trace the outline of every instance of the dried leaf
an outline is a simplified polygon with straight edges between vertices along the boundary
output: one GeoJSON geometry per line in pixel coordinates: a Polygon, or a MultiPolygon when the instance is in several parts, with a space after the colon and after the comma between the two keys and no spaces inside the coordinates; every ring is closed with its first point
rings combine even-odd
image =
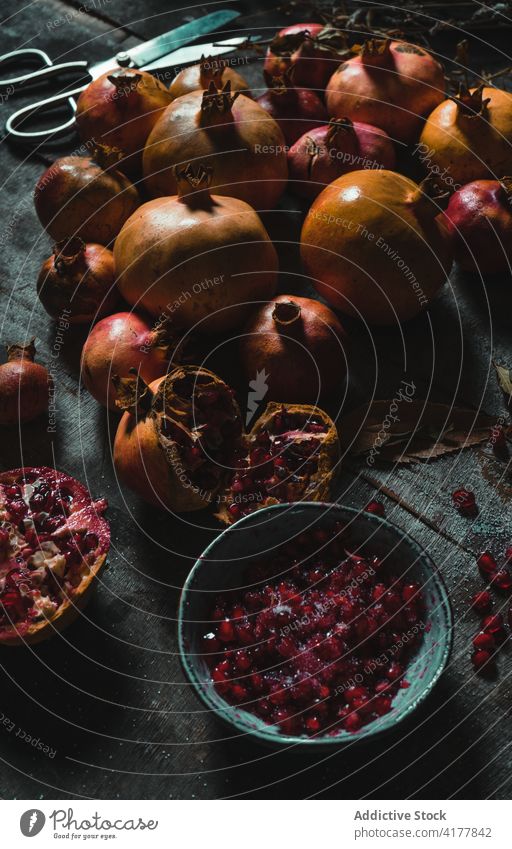
{"type": "Polygon", "coordinates": [[[503,393],[508,409],[512,408],[512,374],[510,370],[505,367],[499,365],[495,362],[492,362],[496,372],[499,385],[503,393]]]}
{"type": "MultiPolygon", "coordinates": [[[[380,461],[396,463],[408,463],[432,459],[489,441],[492,429],[496,424],[496,417],[470,409],[453,407],[445,404],[405,399],[398,403],[389,400],[377,401],[362,406],[344,417],[338,425],[342,444],[350,455],[357,456],[368,454],[372,459],[372,463],[380,461]]],[[[512,430],[510,426],[504,429],[508,436],[512,430]]]]}

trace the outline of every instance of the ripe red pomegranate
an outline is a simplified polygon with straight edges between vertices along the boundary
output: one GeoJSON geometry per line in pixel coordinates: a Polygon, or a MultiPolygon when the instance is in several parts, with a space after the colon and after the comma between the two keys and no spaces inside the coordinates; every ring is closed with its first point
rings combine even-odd
{"type": "Polygon", "coordinates": [[[120,421],[115,439],[113,455],[115,468],[120,480],[147,502],[176,512],[186,512],[202,509],[213,502],[232,464],[234,446],[239,439],[242,429],[239,409],[231,390],[220,378],[203,368],[185,366],[176,369],[147,386],[138,378],[121,378],[117,381],[118,407],[126,410],[120,421]]]}
{"type": "Polygon", "coordinates": [[[445,98],[445,80],[442,65],[424,49],[416,45],[400,41],[369,39],[363,46],[359,54],[340,65],[326,85],[326,102],[329,115],[338,118],[346,117],[374,125],[386,131],[393,141],[413,142],[421,132],[422,120],[445,98]]]}
{"type": "Polygon", "coordinates": [[[279,503],[302,501],[328,501],[331,495],[333,483],[338,471],[340,449],[336,426],[324,411],[315,406],[269,402],[251,430],[245,437],[236,451],[234,461],[235,471],[225,489],[218,497],[219,509],[215,516],[228,525],[257,509],[279,503]]]}
{"type": "Polygon", "coordinates": [[[267,85],[273,77],[278,76],[293,68],[295,85],[322,92],[331,76],[343,59],[350,55],[345,34],[340,30],[323,24],[313,23],[293,25],[280,30],[274,38],[268,48],[263,70],[267,85]]]}
{"type": "Polygon", "coordinates": [[[248,381],[254,380],[258,373],[264,373],[268,390],[264,398],[292,403],[314,403],[321,397],[327,397],[336,391],[341,392],[347,369],[345,350],[347,346],[347,338],[344,329],[335,314],[327,307],[315,300],[286,295],[280,295],[261,306],[251,317],[240,338],[240,354],[243,370],[248,381]]]}
{"type": "Polygon", "coordinates": [[[347,118],[332,121],[326,126],[318,127],[302,135],[288,152],[290,187],[297,195],[313,199],[321,192],[324,187],[346,173],[363,169],[384,169],[393,170],[395,166],[395,150],[390,138],[383,130],[365,123],[353,122],[347,118]]]}
{"type": "Polygon", "coordinates": [[[107,317],[96,324],[89,334],[83,348],[81,362],[81,373],[84,384],[88,390],[99,403],[112,410],[116,410],[118,397],[113,381],[113,375],[127,375],[133,368],[144,381],[149,383],[165,374],[172,360],[175,364],[180,362],[180,343],[170,323],[166,320],[152,328],[146,320],[133,312],[121,312],[107,317]]]}
{"type": "Polygon", "coordinates": [[[327,113],[324,105],[316,93],[310,89],[294,87],[290,74],[286,73],[282,76],[274,77],[269,84],[269,88],[256,101],[278,124],[288,145],[292,145],[306,132],[312,130],[327,121],[327,113]]]}
{"type": "Polygon", "coordinates": [[[218,89],[222,88],[229,79],[232,91],[239,91],[251,97],[247,81],[230,66],[229,61],[220,57],[202,56],[199,64],[190,66],[179,72],[169,87],[169,92],[173,99],[197,90],[207,90],[213,80],[218,89]]]}
{"type": "Polygon", "coordinates": [[[509,270],[512,259],[512,177],[501,180],[479,180],[469,183],[456,191],[451,197],[445,213],[453,245],[455,258],[465,270],[484,274],[492,274],[509,270]]]}
{"type": "Polygon", "coordinates": [[[42,304],[50,316],[57,318],[65,312],[68,321],[73,324],[87,323],[112,312],[120,298],[115,285],[114,261],[112,252],[103,246],[96,244],[86,244],[78,237],[55,244],[53,254],[42,264],[37,283],[37,291],[42,304]]]}
{"type": "Polygon", "coordinates": [[[497,180],[512,173],[512,94],[494,87],[480,87],[467,91],[463,86],[457,97],[445,100],[430,114],[421,134],[418,150],[421,158],[428,159],[429,170],[438,169],[438,173],[446,172],[455,184],[463,185],[476,180],[497,180]]]}
{"type": "Polygon", "coordinates": [[[427,184],[420,186],[402,175],[386,170],[361,170],[344,175],[325,188],[314,202],[304,222],[301,238],[301,253],[304,266],[321,295],[342,312],[357,316],[372,325],[385,325],[408,320],[418,314],[430,301],[445,282],[451,266],[451,250],[445,227],[438,219],[440,205],[429,196],[427,184]]]}
{"type": "Polygon", "coordinates": [[[45,412],[48,408],[50,391],[53,385],[53,381],[45,367],[34,362],[35,352],[34,340],[25,345],[11,345],[7,347],[8,358],[7,362],[0,365],[0,425],[11,425],[30,421],[45,412]]]}
{"type": "Polygon", "coordinates": [[[0,509],[3,517],[0,531],[0,645],[9,646],[41,642],[71,624],[89,599],[96,579],[104,565],[110,542],[109,524],[102,516],[108,504],[104,499],[93,501],[86,487],[66,474],[47,467],[17,469],[0,474],[0,509]]]}
{"type": "Polygon", "coordinates": [[[276,251],[258,214],[248,204],[234,197],[211,195],[208,187],[212,171],[199,164],[195,170],[190,166],[177,169],[178,196],[161,198],[145,203],[125,224],[116,241],[114,250],[118,288],[129,304],[144,308],[156,318],[170,310],[177,324],[185,328],[196,327],[199,332],[216,332],[238,327],[250,311],[252,302],[272,297],[275,291],[278,263],[276,251]]]}
{"type": "MultiPolygon", "coordinates": [[[[109,152],[96,150],[94,157],[69,156],[56,160],[40,178],[35,188],[34,199],[37,214],[42,225],[54,241],[58,242],[76,236],[80,237],[87,243],[111,244],[124,223],[141,202],[136,188],[124,174],[107,162],[112,161],[109,152]],[[99,157],[102,165],[95,160],[99,157]]],[[[118,157],[115,153],[111,155],[114,160],[118,157]]]]}
{"type": "Polygon", "coordinates": [[[374,554],[352,553],[349,530],[338,524],[301,534],[299,538],[270,552],[242,573],[241,585],[249,588],[219,594],[209,606],[209,625],[202,639],[202,653],[216,691],[231,705],[241,706],[287,735],[330,736],[346,732],[353,733],[391,711],[393,700],[403,685],[408,662],[421,645],[425,604],[421,589],[397,578],[374,554]],[[393,646],[393,662],[384,661],[389,646],[393,646]],[[407,640],[396,640],[396,636],[407,632],[407,640]]]}
{"type": "Polygon", "coordinates": [[[207,92],[195,91],[173,102],[165,111],[151,133],[144,152],[143,165],[146,187],[151,197],[158,197],[176,194],[178,188],[173,166],[182,167],[183,163],[203,161],[214,169],[212,187],[218,195],[225,195],[245,201],[257,209],[273,209],[286,187],[287,173],[285,142],[279,125],[252,99],[238,92],[232,92],[229,80],[220,92],[212,81],[207,92]]]}
{"type": "Polygon", "coordinates": [[[143,149],[149,134],[163,111],[172,100],[172,96],[164,84],[151,74],[140,70],[126,69],[118,69],[107,72],[89,84],[79,97],[77,103],[76,121],[81,140],[87,144],[99,142],[118,149],[123,153],[118,167],[130,177],[140,173],[143,149]]]}

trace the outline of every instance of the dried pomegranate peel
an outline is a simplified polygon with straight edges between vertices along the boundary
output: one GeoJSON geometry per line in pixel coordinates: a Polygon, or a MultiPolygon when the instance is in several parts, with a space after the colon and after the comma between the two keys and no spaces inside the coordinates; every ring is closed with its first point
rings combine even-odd
{"type": "Polygon", "coordinates": [[[47,467],[17,469],[0,474],[0,645],[32,644],[47,639],[71,624],[88,601],[96,578],[104,566],[110,543],[109,525],[103,514],[108,504],[103,498],[94,502],[85,486],[68,475],[47,467]]]}

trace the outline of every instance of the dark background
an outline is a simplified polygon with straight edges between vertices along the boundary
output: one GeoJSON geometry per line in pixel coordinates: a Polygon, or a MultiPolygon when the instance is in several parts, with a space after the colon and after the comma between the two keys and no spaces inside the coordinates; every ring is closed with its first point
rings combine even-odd
{"type": "MultiPolygon", "coordinates": [[[[480,586],[474,556],[486,547],[499,554],[512,540],[510,521],[511,480],[507,465],[496,460],[485,447],[457,453],[430,463],[376,470],[345,456],[338,494],[344,505],[363,507],[381,486],[388,516],[426,546],[448,582],[456,618],[455,645],[447,671],[430,700],[398,736],[363,748],[355,740],[350,749],[308,760],[293,752],[277,753],[258,747],[245,738],[227,739],[225,729],[197,703],[182,674],[177,653],[175,616],[181,585],[195,558],[219,529],[209,515],[180,520],[150,509],[119,489],[111,465],[110,448],[116,422],[78,384],[78,362],[83,336],[80,330],[68,330],[61,350],[54,347],[56,330],[36,299],[35,283],[40,263],[51,251],[31,206],[34,183],[52,157],[74,150],[76,140],[53,151],[19,151],[4,140],[1,147],[0,242],[1,342],[19,341],[35,335],[40,361],[53,364],[57,385],[57,434],[47,434],[45,421],[34,422],[20,433],[4,430],[0,443],[2,469],[47,462],[86,481],[94,496],[107,496],[112,530],[111,564],[83,618],[64,634],[37,648],[1,651],[0,710],[6,721],[0,728],[0,795],[5,798],[138,798],[303,797],[313,795],[338,798],[509,798],[511,656],[505,648],[495,678],[475,677],[469,659],[469,641],[477,625],[466,601],[480,586]],[[451,505],[451,492],[461,484],[476,491],[481,514],[473,524],[457,515],[451,505]],[[18,729],[43,741],[58,753],[52,759],[17,737],[18,729]]],[[[500,417],[505,411],[492,368],[492,358],[512,367],[511,336],[512,281],[503,276],[484,287],[480,279],[454,274],[450,283],[428,312],[401,329],[376,331],[373,343],[361,328],[348,324],[354,339],[345,411],[371,398],[391,399],[404,379],[415,381],[418,397],[470,406],[500,417]]],[[[41,0],[29,3],[2,2],[2,50],[33,46],[44,48],[55,61],[84,57],[96,62],[214,7],[169,11],[165,0],[90,0],[82,3],[41,0]]],[[[298,272],[297,247],[279,243],[297,239],[301,220],[296,201],[286,196],[266,222],[280,252],[282,269],[298,272]]],[[[477,72],[506,65],[509,35],[504,22],[469,33],[472,68],[477,72]]],[[[304,5],[289,14],[261,2],[239,26],[267,36],[284,23],[314,18],[304,5]]],[[[431,41],[441,58],[450,59],[463,33],[450,26],[431,41]]],[[[300,277],[287,273],[279,290],[297,293],[305,290],[300,277]]],[[[261,58],[246,71],[254,91],[261,86],[261,58]]],[[[2,104],[2,125],[9,112],[28,100],[12,97],[2,104]]]]}

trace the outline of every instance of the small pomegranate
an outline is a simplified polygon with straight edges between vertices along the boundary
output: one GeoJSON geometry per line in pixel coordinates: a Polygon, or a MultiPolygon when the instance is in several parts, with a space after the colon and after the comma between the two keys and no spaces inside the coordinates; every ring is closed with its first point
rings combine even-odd
{"type": "Polygon", "coordinates": [[[154,76],[144,71],[129,69],[117,69],[105,73],[89,84],[79,97],[77,103],[76,121],[81,141],[87,144],[99,142],[117,148],[122,154],[118,167],[129,176],[136,176],[140,172],[143,148],[149,135],[162,112],[172,100],[172,96],[164,84],[154,76]]]}
{"type": "Polygon", "coordinates": [[[180,349],[188,340],[183,340],[181,344],[174,333],[171,323],[166,320],[152,328],[146,320],[134,313],[122,312],[107,317],[97,323],[91,331],[83,347],[81,363],[81,373],[84,384],[88,390],[98,402],[109,409],[116,410],[118,397],[113,381],[113,376],[117,374],[127,375],[133,368],[145,382],[149,383],[165,374],[169,367],[171,360],[176,364],[180,362],[180,349]]]}
{"type": "Polygon", "coordinates": [[[328,81],[342,60],[350,56],[346,36],[341,30],[327,25],[316,23],[294,24],[280,30],[269,45],[263,68],[265,78],[268,85],[273,78],[293,68],[295,85],[323,92],[328,81]]]}
{"type": "Polygon", "coordinates": [[[58,243],[54,246],[52,256],[43,263],[37,282],[37,292],[44,307],[50,316],[57,318],[65,312],[68,321],[73,324],[87,323],[112,312],[120,298],[115,285],[114,261],[112,252],[103,246],[96,244],[86,244],[78,237],[58,243]]]}
{"type": "Polygon", "coordinates": [[[158,197],[176,194],[178,188],[173,166],[182,167],[182,163],[204,161],[214,169],[212,187],[217,195],[227,195],[247,202],[257,209],[272,209],[286,188],[287,172],[285,141],[278,124],[252,99],[236,91],[232,93],[229,79],[222,90],[218,90],[212,81],[207,92],[195,91],[173,102],[165,111],[155,126],[149,138],[144,152],[143,165],[146,186],[151,197],[158,197]]]}
{"type": "Polygon", "coordinates": [[[119,290],[128,303],[143,307],[157,318],[170,308],[178,326],[195,327],[201,332],[217,332],[239,326],[250,310],[251,302],[272,297],[277,281],[277,254],[260,218],[253,208],[237,198],[210,194],[211,169],[199,165],[195,169],[189,166],[177,170],[178,196],[161,198],[146,203],[127,221],[116,241],[114,251],[119,290]]]}
{"type": "Polygon", "coordinates": [[[316,93],[310,89],[295,87],[289,73],[271,79],[268,90],[258,97],[256,101],[278,124],[288,145],[294,144],[304,133],[314,129],[327,120],[327,113],[324,105],[316,93]]]}
{"type": "Polygon", "coordinates": [[[231,67],[229,61],[220,57],[202,56],[199,64],[193,65],[180,71],[169,87],[169,93],[173,99],[198,90],[207,90],[213,80],[218,89],[222,88],[229,79],[232,91],[239,91],[250,97],[249,85],[246,80],[231,67]]]}
{"type": "Polygon", "coordinates": [[[321,295],[337,308],[350,315],[356,316],[372,325],[388,325],[413,318],[428,304],[445,282],[451,266],[451,251],[444,225],[437,220],[439,205],[428,184],[418,185],[398,173],[386,170],[361,170],[344,175],[325,188],[312,205],[303,225],[301,237],[301,255],[305,269],[321,295]]]}
{"type": "Polygon", "coordinates": [[[439,172],[446,171],[459,187],[476,180],[495,180],[512,173],[512,94],[496,88],[480,86],[469,91],[463,87],[457,97],[444,100],[429,116],[420,137],[421,151],[428,155],[430,168],[438,168],[439,172]]]}
{"type": "Polygon", "coordinates": [[[111,244],[125,222],[138,206],[140,201],[136,188],[121,171],[109,164],[117,160],[118,152],[104,148],[96,148],[94,157],[69,156],[56,160],[41,177],[36,186],[34,197],[36,211],[42,225],[57,243],[77,235],[87,243],[111,244]]]}
{"type": "Polygon", "coordinates": [[[64,473],[46,467],[17,469],[0,474],[0,514],[2,523],[0,541],[0,645],[8,646],[37,643],[52,636],[75,620],[89,599],[97,577],[104,567],[110,543],[109,526],[103,515],[108,503],[103,499],[93,501],[85,486],[64,473]]]}
{"type": "Polygon", "coordinates": [[[254,380],[258,372],[266,374],[267,399],[298,403],[314,403],[320,396],[327,397],[337,390],[340,391],[347,371],[346,356],[347,339],[344,329],[335,314],[327,307],[315,300],[285,295],[280,295],[260,307],[251,317],[240,338],[240,357],[247,380],[254,380]]]}
{"type": "Polygon", "coordinates": [[[465,270],[482,274],[492,274],[509,270],[512,262],[512,178],[505,178],[501,181],[495,180],[476,180],[455,191],[451,197],[445,212],[449,232],[452,239],[455,258],[465,270]]]}
{"type": "Polygon", "coordinates": [[[381,168],[393,170],[395,165],[395,153],[393,143],[384,131],[370,125],[358,122],[354,123],[348,118],[331,121],[328,125],[314,129],[301,136],[288,152],[290,187],[296,194],[311,199],[315,198],[325,186],[344,174],[355,170],[381,168]]]}
{"type": "Polygon", "coordinates": [[[348,117],[355,121],[367,122],[386,131],[393,140],[408,143],[417,139],[422,125],[422,118],[430,113],[445,98],[445,82],[443,69],[440,63],[421,47],[401,41],[369,39],[363,46],[359,54],[340,65],[326,85],[326,103],[329,114],[337,118],[348,117]]]}
{"type": "Polygon", "coordinates": [[[46,368],[39,364],[34,362],[35,354],[34,340],[25,345],[11,345],[7,347],[8,358],[7,362],[0,365],[0,425],[12,425],[30,421],[45,412],[48,408],[50,391],[53,386],[53,382],[46,368]]]}

